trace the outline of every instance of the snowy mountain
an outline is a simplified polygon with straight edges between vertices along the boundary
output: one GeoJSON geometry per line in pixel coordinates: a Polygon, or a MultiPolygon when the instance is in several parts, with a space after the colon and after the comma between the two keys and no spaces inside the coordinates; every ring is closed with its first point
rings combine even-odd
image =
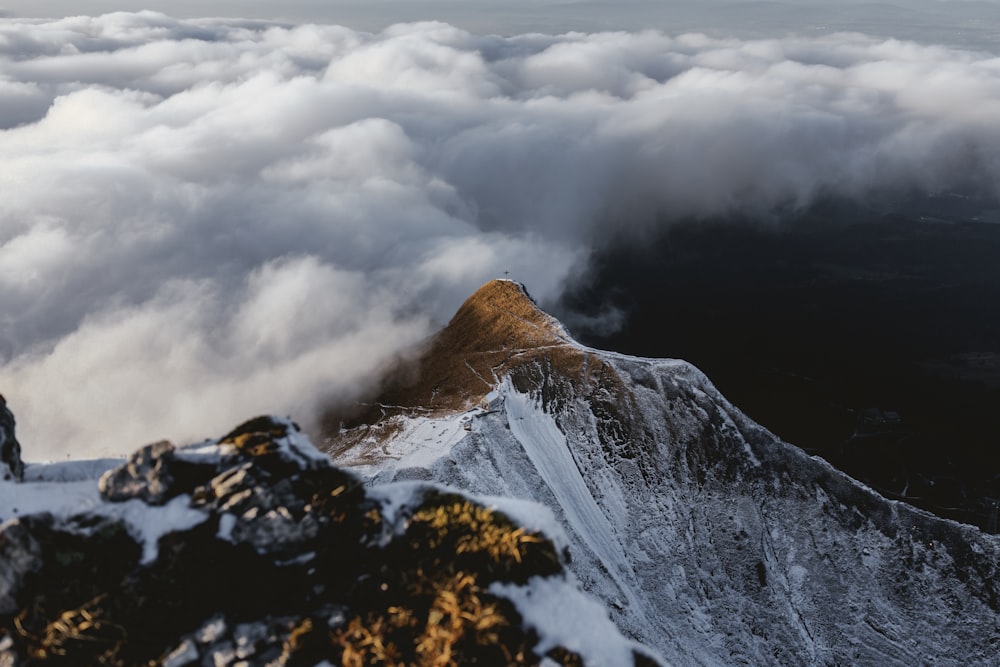
{"type": "Polygon", "coordinates": [[[1000,539],[885,498],[755,424],[729,403],[696,368],[682,361],[633,358],[580,346],[513,281],[493,281],[476,292],[420,354],[396,368],[377,397],[353,412],[332,411],[327,415],[324,445],[338,465],[352,468],[372,484],[396,480],[430,480],[475,493],[532,500],[549,507],[570,536],[570,567],[586,588],[605,603],[619,628],[678,665],[1000,665],[1000,539]]]}

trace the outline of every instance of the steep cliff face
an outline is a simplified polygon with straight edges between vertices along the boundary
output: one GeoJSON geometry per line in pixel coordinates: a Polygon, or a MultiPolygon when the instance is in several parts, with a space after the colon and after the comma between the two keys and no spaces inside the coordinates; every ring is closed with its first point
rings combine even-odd
{"type": "Polygon", "coordinates": [[[0,483],[0,543],[0,665],[221,666],[406,665],[436,667],[464,665],[658,665],[648,651],[619,635],[599,604],[583,595],[562,568],[566,540],[544,508],[474,498],[428,484],[396,484],[365,490],[355,476],[336,468],[286,420],[258,417],[223,438],[187,448],[164,442],[148,445],[95,480],[100,464],[29,466],[28,481],[0,483]],[[571,610],[563,616],[549,613],[554,607],[571,610]]]}
{"type": "Polygon", "coordinates": [[[1000,664],[1000,544],[996,538],[883,498],[819,460],[779,440],[731,406],[698,370],[681,361],[631,358],[579,347],[513,283],[498,280],[477,291],[430,348],[406,382],[389,386],[379,418],[328,434],[326,445],[338,462],[373,480],[429,479],[476,492],[533,499],[550,507],[570,534],[571,567],[590,591],[605,601],[619,627],[681,665],[949,665],[1000,664]],[[464,387],[458,396],[448,393],[451,386],[464,387]]]}

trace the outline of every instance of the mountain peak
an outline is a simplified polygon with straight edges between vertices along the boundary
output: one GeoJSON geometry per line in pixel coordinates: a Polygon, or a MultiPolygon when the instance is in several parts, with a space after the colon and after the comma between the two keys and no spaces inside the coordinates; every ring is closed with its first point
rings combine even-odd
{"type": "Polygon", "coordinates": [[[573,341],[558,321],[540,309],[528,293],[524,285],[513,280],[497,279],[484,284],[466,300],[444,330],[439,334],[439,338],[447,339],[448,349],[472,352],[494,352],[504,350],[528,350],[544,346],[561,345],[573,341]]]}
{"type": "Polygon", "coordinates": [[[366,403],[347,419],[342,412],[330,411],[323,419],[323,436],[335,435],[343,425],[349,427],[374,424],[389,416],[414,412],[422,414],[442,414],[466,410],[481,402],[497,385],[500,378],[513,367],[543,356],[549,360],[580,360],[581,350],[558,320],[541,310],[520,282],[498,279],[484,284],[464,302],[445,328],[429,339],[413,360],[402,362],[387,375],[376,399],[366,403]]]}

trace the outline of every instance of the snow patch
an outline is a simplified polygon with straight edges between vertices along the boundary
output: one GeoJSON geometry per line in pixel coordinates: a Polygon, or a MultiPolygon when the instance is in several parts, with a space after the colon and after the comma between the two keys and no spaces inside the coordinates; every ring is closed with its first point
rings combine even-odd
{"type": "Polygon", "coordinates": [[[237,523],[237,517],[233,514],[228,512],[221,515],[219,522],[219,526],[217,534],[218,538],[225,541],[232,542],[232,533],[237,523]]]}
{"type": "MultiPolygon", "coordinates": [[[[410,468],[427,469],[446,457],[452,449],[468,435],[466,424],[482,411],[478,409],[463,413],[439,418],[417,417],[399,417],[400,432],[380,446],[379,462],[374,465],[351,465],[351,468],[363,476],[369,478],[381,473],[384,479],[391,479],[394,472],[410,468]]],[[[336,461],[339,465],[345,465],[344,461],[336,461]]]]}
{"type": "Polygon", "coordinates": [[[328,455],[320,451],[292,420],[272,417],[273,422],[286,426],[287,432],[285,437],[276,441],[280,444],[286,446],[290,451],[306,461],[328,465],[330,461],[328,455]]]}
{"type": "Polygon", "coordinates": [[[400,532],[403,528],[402,524],[409,516],[408,510],[419,505],[422,499],[430,489],[439,489],[443,491],[448,491],[444,487],[418,482],[396,482],[390,484],[374,486],[367,491],[369,498],[378,501],[382,518],[388,525],[393,526],[400,532]]]}
{"type": "Polygon", "coordinates": [[[623,637],[610,619],[607,611],[599,602],[583,593],[564,578],[532,577],[525,586],[495,583],[488,588],[490,593],[510,600],[524,619],[525,623],[535,629],[541,637],[536,652],[543,654],[558,646],[562,646],[581,655],[587,665],[614,666],[634,664],[632,652],[640,646],[623,637]]]}
{"type": "Polygon", "coordinates": [[[206,521],[209,515],[205,512],[190,508],[191,496],[181,495],[162,506],[150,506],[138,498],[118,503],[103,503],[91,510],[93,514],[122,520],[133,537],[139,541],[143,548],[142,565],[155,561],[158,553],[158,543],[160,538],[172,532],[188,530],[206,521]]]}
{"type": "Polygon", "coordinates": [[[214,441],[208,441],[198,444],[179,447],[174,451],[174,455],[179,459],[190,463],[220,465],[225,458],[236,453],[236,448],[230,444],[221,445],[214,441]]]}
{"type": "Polygon", "coordinates": [[[122,464],[126,460],[119,458],[104,458],[100,459],[65,461],[61,462],[39,463],[25,463],[24,482],[63,482],[93,480],[98,480],[104,472],[122,464]]]}
{"type": "Polygon", "coordinates": [[[47,512],[59,517],[65,517],[92,509],[102,503],[97,484],[93,478],[77,481],[38,481],[24,482],[0,481],[0,522],[30,514],[47,512]]]}
{"type": "Polygon", "coordinates": [[[611,523],[601,509],[584,480],[569,450],[565,436],[559,429],[553,417],[545,412],[537,400],[516,390],[508,378],[500,384],[511,432],[520,443],[547,486],[551,489],[570,526],[597,556],[624,592],[631,588],[622,578],[629,568],[628,560],[611,523]]]}

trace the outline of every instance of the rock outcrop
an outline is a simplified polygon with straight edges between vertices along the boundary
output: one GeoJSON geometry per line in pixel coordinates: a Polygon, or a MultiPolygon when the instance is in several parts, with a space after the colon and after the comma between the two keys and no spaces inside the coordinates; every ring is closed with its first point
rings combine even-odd
{"type": "MultiPolygon", "coordinates": [[[[564,635],[551,635],[530,611],[535,587],[559,590],[569,608],[590,604],[563,573],[564,549],[535,529],[519,525],[502,512],[472,498],[430,485],[404,484],[366,490],[355,476],[333,466],[290,422],[263,417],[249,421],[221,439],[186,448],[163,442],[143,447],[126,462],[102,476],[96,505],[76,514],[34,513],[0,525],[0,665],[162,665],[169,667],[204,665],[576,665],[601,663],[587,656],[585,635],[595,627],[580,627],[582,649],[564,635]]],[[[607,635],[599,641],[625,647],[626,664],[657,665],[644,651],[621,637],[605,617],[607,635]]]]}
{"type": "Polygon", "coordinates": [[[21,448],[15,434],[15,418],[8,408],[4,397],[0,394],[0,478],[8,480],[13,479],[19,480],[23,478],[23,463],[21,457],[21,448]]]}

